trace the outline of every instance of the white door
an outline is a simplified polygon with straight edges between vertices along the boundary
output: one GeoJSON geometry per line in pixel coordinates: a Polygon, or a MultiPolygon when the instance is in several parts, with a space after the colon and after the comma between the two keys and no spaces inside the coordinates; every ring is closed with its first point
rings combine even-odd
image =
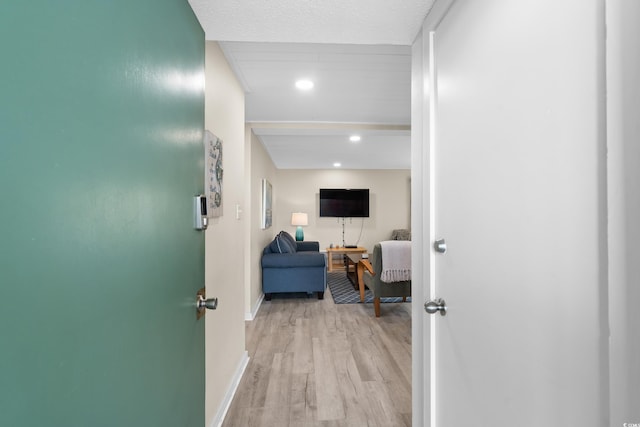
{"type": "Polygon", "coordinates": [[[432,252],[431,297],[444,298],[448,308],[445,316],[424,314],[433,323],[431,354],[426,353],[424,368],[434,382],[431,427],[485,426],[490,427],[605,426],[607,402],[606,317],[606,237],[604,161],[603,14],[598,0],[489,0],[481,2],[455,0],[441,22],[432,29],[432,65],[434,86],[425,91],[433,97],[431,118],[433,170],[431,235],[446,240],[447,253],[432,252]]]}

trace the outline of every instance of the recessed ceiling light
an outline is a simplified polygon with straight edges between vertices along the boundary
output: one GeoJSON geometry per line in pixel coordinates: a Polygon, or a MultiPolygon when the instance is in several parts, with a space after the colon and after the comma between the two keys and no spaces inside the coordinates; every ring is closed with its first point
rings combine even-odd
{"type": "Polygon", "coordinates": [[[351,137],[349,138],[351,142],[359,142],[361,139],[360,135],[351,135],[353,136],[349,136],[351,137]]]}
{"type": "Polygon", "coordinates": [[[337,168],[340,167],[341,167],[341,163],[337,162],[333,163],[333,166],[337,168]]]}
{"type": "Polygon", "coordinates": [[[295,86],[300,90],[310,90],[314,87],[314,83],[310,80],[306,79],[302,79],[297,81],[296,80],[295,86]]]}

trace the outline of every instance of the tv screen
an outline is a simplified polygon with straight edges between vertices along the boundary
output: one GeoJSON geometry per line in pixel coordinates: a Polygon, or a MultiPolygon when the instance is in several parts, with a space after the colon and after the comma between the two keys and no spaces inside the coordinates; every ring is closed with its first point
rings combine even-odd
{"type": "Polygon", "coordinates": [[[369,217],[369,189],[319,189],[319,203],[320,217],[369,217]]]}

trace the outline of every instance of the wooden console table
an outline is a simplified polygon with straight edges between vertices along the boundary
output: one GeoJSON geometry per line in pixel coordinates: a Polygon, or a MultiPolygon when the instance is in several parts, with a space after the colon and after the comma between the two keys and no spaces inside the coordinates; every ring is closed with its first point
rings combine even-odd
{"type": "Polygon", "coordinates": [[[344,261],[342,257],[340,258],[339,263],[334,264],[333,259],[333,254],[340,254],[342,255],[368,253],[367,252],[366,248],[362,247],[351,248],[341,247],[335,247],[331,248],[326,248],[327,256],[328,272],[332,272],[334,269],[334,267],[344,267],[344,261]]]}

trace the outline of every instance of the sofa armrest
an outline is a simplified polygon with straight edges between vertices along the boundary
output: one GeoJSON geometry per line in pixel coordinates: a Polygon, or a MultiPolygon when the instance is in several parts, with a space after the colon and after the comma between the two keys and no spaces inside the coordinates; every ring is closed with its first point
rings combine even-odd
{"type": "Polygon", "coordinates": [[[316,252],[299,252],[297,253],[273,254],[265,254],[262,256],[261,263],[262,268],[289,268],[312,267],[319,267],[326,268],[326,258],[324,253],[316,252]]]}
{"type": "Polygon", "coordinates": [[[319,242],[315,241],[297,241],[296,243],[297,249],[295,249],[299,252],[312,251],[319,252],[319,242]]]}

